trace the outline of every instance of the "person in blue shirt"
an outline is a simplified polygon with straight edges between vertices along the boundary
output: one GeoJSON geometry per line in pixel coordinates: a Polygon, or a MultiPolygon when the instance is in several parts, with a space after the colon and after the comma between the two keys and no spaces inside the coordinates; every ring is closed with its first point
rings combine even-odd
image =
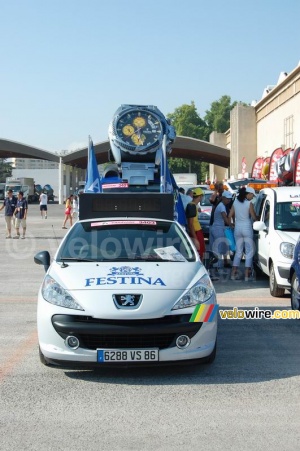
{"type": "Polygon", "coordinates": [[[28,208],[28,204],[26,198],[23,197],[23,193],[21,190],[18,194],[18,198],[16,206],[14,213],[15,218],[15,222],[16,236],[12,237],[15,239],[19,239],[20,237],[20,225],[22,225],[22,234],[21,239],[25,239],[26,229],[26,221],[28,208]]]}
{"type": "Polygon", "coordinates": [[[10,188],[7,192],[7,196],[4,200],[3,205],[0,207],[0,211],[5,208],[5,212],[6,230],[7,233],[6,238],[8,239],[12,238],[11,234],[11,230],[12,226],[13,216],[16,206],[17,202],[17,198],[13,195],[13,192],[10,188]]]}

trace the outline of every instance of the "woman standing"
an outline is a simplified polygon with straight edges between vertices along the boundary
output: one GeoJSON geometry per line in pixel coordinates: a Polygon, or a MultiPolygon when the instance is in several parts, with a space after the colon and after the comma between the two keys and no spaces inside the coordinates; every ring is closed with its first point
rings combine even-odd
{"type": "Polygon", "coordinates": [[[69,219],[70,223],[70,226],[72,226],[72,209],[73,195],[71,195],[67,198],[65,206],[65,217],[62,228],[67,230],[66,223],[69,219]]]}
{"type": "Polygon", "coordinates": [[[254,189],[250,187],[244,187],[239,190],[238,195],[234,202],[229,215],[229,219],[234,219],[235,223],[235,228],[234,235],[236,243],[236,251],[233,262],[233,266],[231,276],[231,280],[239,280],[239,277],[237,273],[242,257],[245,248],[245,281],[252,280],[252,265],[254,250],[253,232],[252,221],[256,221],[257,217],[255,213],[253,204],[251,201],[255,195],[254,189]]]}
{"type": "Polygon", "coordinates": [[[214,218],[213,223],[210,228],[210,238],[211,250],[219,256],[218,264],[218,268],[221,268],[223,266],[227,266],[226,257],[228,253],[229,249],[227,240],[225,236],[225,227],[231,225],[231,221],[227,215],[227,211],[226,206],[231,203],[232,197],[232,193],[225,190],[221,195],[221,200],[216,207],[214,213],[214,218]]]}

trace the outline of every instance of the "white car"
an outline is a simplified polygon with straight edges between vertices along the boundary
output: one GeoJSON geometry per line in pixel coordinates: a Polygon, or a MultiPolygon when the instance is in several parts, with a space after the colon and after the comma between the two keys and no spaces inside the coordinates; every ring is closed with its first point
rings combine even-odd
{"type": "Polygon", "coordinates": [[[293,259],[294,248],[299,236],[300,230],[300,192],[299,187],[279,187],[275,188],[266,188],[260,191],[255,204],[255,210],[260,219],[253,224],[256,249],[254,260],[256,264],[269,278],[270,292],[272,296],[279,297],[283,296],[286,289],[290,289],[291,287],[289,280],[290,269],[293,259]]]}
{"type": "Polygon", "coordinates": [[[120,217],[102,218],[96,217],[77,221],[63,239],[50,265],[50,254],[45,250],[35,256],[35,262],[44,265],[47,272],[39,292],[37,320],[41,363],[68,366],[92,366],[158,364],[193,362],[213,362],[216,353],[217,309],[215,290],[194,246],[185,231],[176,221],[149,217],[120,217]]]}

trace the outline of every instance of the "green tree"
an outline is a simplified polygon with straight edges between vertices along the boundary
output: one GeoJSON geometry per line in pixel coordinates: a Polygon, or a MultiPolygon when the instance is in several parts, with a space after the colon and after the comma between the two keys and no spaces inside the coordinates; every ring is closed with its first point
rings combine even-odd
{"type": "Polygon", "coordinates": [[[0,158],[0,182],[4,182],[6,181],[6,177],[10,177],[12,174],[12,168],[11,163],[6,162],[6,159],[0,158]]]}
{"type": "MultiPolygon", "coordinates": [[[[175,109],[174,113],[167,114],[176,130],[177,135],[189,137],[207,141],[209,134],[209,129],[205,121],[198,115],[194,101],[192,101],[190,105],[184,103],[182,106],[175,109]]],[[[182,158],[173,158],[169,160],[170,169],[173,173],[186,172],[197,173],[198,181],[204,180],[205,175],[208,171],[208,163],[200,162],[182,158]]]]}
{"type": "MultiPolygon", "coordinates": [[[[230,127],[230,112],[238,102],[237,101],[231,102],[231,97],[227,95],[223,95],[219,100],[212,102],[210,110],[207,110],[204,119],[206,122],[209,129],[209,134],[214,131],[221,133],[225,133],[230,127]]],[[[243,105],[247,106],[247,103],[241,102],[243,105]]]]}

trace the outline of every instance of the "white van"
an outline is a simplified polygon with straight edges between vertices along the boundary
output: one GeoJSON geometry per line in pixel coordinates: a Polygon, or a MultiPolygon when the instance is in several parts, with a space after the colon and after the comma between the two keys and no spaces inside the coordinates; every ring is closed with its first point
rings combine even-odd
{"type": "Polygon", "coordinates": [[[255,203],[255,211],[260,220],[253,223],[254,237],[256,248],[254,262],[263,272],[269,276],[269,280],[270,292],[272,296],[279,297],[283,296],[286,288],[290,290],[289,273],[293,258],[294,249],[300,233],[300,187],[279,187],[275,188],[266,188],[261,190],[255,203]]]}

